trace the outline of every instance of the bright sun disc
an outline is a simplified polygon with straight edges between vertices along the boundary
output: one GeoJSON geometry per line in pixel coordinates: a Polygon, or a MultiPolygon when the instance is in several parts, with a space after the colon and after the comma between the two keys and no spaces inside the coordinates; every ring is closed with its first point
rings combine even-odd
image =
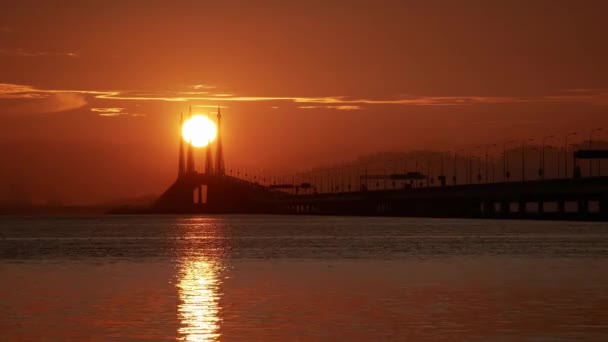
{"type": "Polygon", "coordinates": [[[182,138],[196,147],[203,147],[207,145],[216,138],[217,132],[217,128],[214,122],[211,121],[207,116],[199,115],[195,115],[182,124],[182,138]]]}

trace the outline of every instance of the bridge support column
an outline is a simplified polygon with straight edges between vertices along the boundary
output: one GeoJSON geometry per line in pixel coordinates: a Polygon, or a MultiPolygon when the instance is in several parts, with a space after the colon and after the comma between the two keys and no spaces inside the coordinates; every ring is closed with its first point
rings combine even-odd
{"type": "Polygon", "coordinates": [[[203,201],[202,200],[202,196],[203,190],[202,185],[199,185],[198,190],[198,200],[197,204],[202,205],[203,201]]]}
{"type": "Polygon", "coordinates": [[[538,201],[538,213],[539,215],[543,215],[544,213],[544,202],[545,201],[542,200],[538,201]]]}
{"type": "Polygon", "coordinates": [[[608,219],[608,196],[605,196],[599,200],[599,212],[601,216],[601,218],[606,219],[608,219]]]}
{"type": "Polygon", "coordinates": [[[589,213],[588,206],[588,200],[586,199],[579,199],[578,204],[578,215],[585,216],[589,213]]]}
{"type": "Polygon", "coordinates": [[[505,217],[511,216],[510,215],[510,206],[508,201],[502,201],[500,205],[501,205],[501,215],[505,217]]]}
{"type": "Polygon", "coordinates": [[[522,215],[526,214],[526,201],[519,201],[518,206],[519,210],[519,214],[522,215]]]}
{"type": "Polygon", "coordinates": [[[482,214],[487,217],[491,217],[495,216],[495,212],[494,201],[487,201],[483,202],[483,209],[484,209],[482,214]]]}

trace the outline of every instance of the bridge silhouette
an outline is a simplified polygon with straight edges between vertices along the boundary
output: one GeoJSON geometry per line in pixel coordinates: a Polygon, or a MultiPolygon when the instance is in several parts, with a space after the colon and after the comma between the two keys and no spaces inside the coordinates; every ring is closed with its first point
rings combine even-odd
{"type": "Polygon", "coordinates": [[[497,218],[608,220],[608,177],[601,176],[599,160],[608,158],[608,150],[580,149],[571,153],[572,173],[568,172],[568,155],[564,157],[564,177],[545,179],[544,145],[538,171],[538,180],[525,179],[525,146],[522,145],[522,171],[520,180],[512,181],[507,166],[503,164],[502,181],[496,181],[493,176],[490,182],[487,149],[483,175],[481,162],[478,163],[477,178],[473,174],[473,159],[469,158],[464,174],[466,182],[457,182],[457,152],[454,152],[453,174],[451,180],[445,175],[443,155],[438,177],[431,177],[429,165],[426,173],[419,170],[406,172],[405,168],[398,172],[369,172],[368,165],[356,165],[356,172],[342,173],[336,177],[321,170],[284,177],[277,183],[276,176],[254,175],[250,172],[226,172],[222,148],[221,115],[218,107],[217,120],[218,131],[214,164],[210,145],[206,147],[203,171],[199,172],[195,167],[193,148],[190,143],[184,151],[184,141],[180,140],[177,179],[146,212],[169,213],[237,213],[395,216],[497,218]],[[590,160],[588,175],[583,177],[580,166],[580,160],[590,160]],[[597,174],[593,175],[591,160],[598,160],[597,174]]]}

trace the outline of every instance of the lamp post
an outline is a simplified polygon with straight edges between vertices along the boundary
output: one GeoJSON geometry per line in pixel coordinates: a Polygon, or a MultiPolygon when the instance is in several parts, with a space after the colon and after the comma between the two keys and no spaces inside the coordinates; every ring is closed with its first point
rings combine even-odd
{"type": "Polygon", "coordinates": [[[479,148],[479,146],[476,146],[470,149],[469,150],[469,159],[468,163],[469,165],[469,169],[467,173],[468,175],[468,179],[469,184],[472,184],[473,182],[473,150],[477,148],[479,148]]]}
{"type": "Polygon", "coordinates": [[[346,178],[345,186],[344,184],[343,186],[343,192],[350,192],[351,185],[350,184],[350,169],[348,164],[345,164],[343,170],[344,178],[346,178]]]}
{"type": "MultiPolygon", "coordinates": [[[[523,183],[525,180],[525,146],[526,140],[522,141],[522,175],[521,177],[523,183]]],[[[534,141],[534,139],[528,139],[529,142],[534,141]]]]}
{"type": "Polygon", "coordinates": [[[407,154],[404,158],[403,172],[404,176],[403,175],[404,179],[403,187],[406,188],[407,186],[407,154]]]}
{"type": "Polygon", "coordinates": [[[349,192],[352,191],[356,191],[356,184],[352,183],[354,178],[356,182],[356,178],[358,171],[358,169],[355,164],[351,164],[349,168],[348,178],[348,182],[349,192]]]}
{"type": "Polygon", "coordinates": [[[545,152],[546,140],[549,139],[554,138],[553,134],[549,136],[547,136],[543,137],[542,142],[542,146],[541,161],[540,165],[539,175],[541,179],[545,179],[545,152]]]}
{"type": "MultiPolygon", "coordinates": [[[[417,175],[418,171],[418,154],[416,154],[415,161],[415,172],[417,175]]],[[[414,185],[413,186],[413,187],[417,187],[415,186],[418,185],[417,181],[419,180],[417,179],[413,179],[412,181],[414,185]]],[[[415,176],[414,178],[416,178],[415,176]]]]}
{"type": "Polygon", "coordinates": [[[564,172],[565,170],[564,177],[567,178],[568,178],[568,137],[571,136],[577,135],[577,133],[575,132],[571,132],[573,133],[566,134],[564,144],[565,144],[564,149],[564,157],[565,167],[564,172]]]}
{"type": "Polygon", "coordinates": [[[531,151],[537,151],[538,153],[538,163],[539,177],[540,177],[541,164],[542,160],[542,152],[540,147],[536,146],[533,146],[529,148],[533,150],[531,151]]]}
{"type": "Polygon", "coordinates": [[[438,176],[438,180],[440,184],[441,187],[445,187],[446,183],[446,179],[444,165],[444,157],[445,152],[444,151],[440,151],[440,175],[438,176]]]}
{"type": "Polygon", "coordinates": [[[316,189],[318,193],[323,193],[323,172],[321,167],[318,167],[315,173],[316,177],[315,175],[316,180],[315,181],[316,185],[316,189]]]}
{"type": "Polygon", "coordinates": [[[364,185],[366,191],[369,190],[368,173],[368,165],[371,165],[371,162],[365,162],[364,165],[364,178],[365,182],[361,185],[364,185]]]}
{"type": "Polygon", "coordinates": [[[457,151],[454,151],[453,164],[453,172],[452,177],[453,185],[456,185],[457,183],[457,169],[456,165],[457,159],[457,151]]]}
{"type": "Polygon", "coordinates": [[[488,168],[489,164],[488,157],[488,147],[496,147],[496,144],[487,144],[489,145],[485,145],[485,180],[487,184],[488,182],[488,168]]]}
{"type": "Polygon", "coordinates": [[[339,168],[340,167],[335,164],[331,164],[332,189],[332,193],[337,193],[339,189],[340,185],[339,185],[341,180],[340,177],[339,168]]]}
{"type": "Polygon", "coordinates": [[[390,164],[390,167],[388,175],[391,180],[392,186],[393,184],[393,189],[396,189],[397,187],[397,177],[393,178],[391,175],[399,173],[399,160],[397,159],[391,159],[389,160],[390,164]],[[397,163],[395,169],[395,162],[397,163]]]}
{"type": "Polygon", "coordinates": [[[472,182],[472,148],[469,152],[469,156],[468,165],[469,163],[468,172],[468,183],[471,184],[472,182]]]}
{"type": "Polygon", "coordinates": [[[496,169],[496,159],[494,159],[492,163],[492,183],[495,183],[496,181],[495,173],[496,169]]]}
{"type": "Polygon", "coordinates": [[[481,158],[480,156],[476,156],[475,158],[477,163],[478,168],[477,171],[478,171],[477,176],[477,182],[480,183],[481,183],[482,179],[481,170],[481,158]]]}
{"type": "Polygon", "coordinates": [[[382,165],[383,171],[382,170],[383,176],[383,190],[386,190],[387,186],[387,178],[386,180],[387,174],[387,164],[389,161],[385,159],[386,160],[382,161],[382,165]]]}
{"type": "Polygon", "coordinates": [[[456,185],[457,183],[457,152],[459,151],[454,151],[453,166],[453,176],[452,174],[453,185],[456,185]]]}
{"type": "Polygon", "coordinates": [[[329,169],[326,165],[322,170],[321,168],[322,180],[322,186],[324,190],[322,190],[326,193],[329,193],[331,188],[330,185],[330,178],[329,169]]]}
{"type": "Polygon", "coordinates": [[[341,179],[340,191],[343,192],[345,192],[345,171],[347,167],[345,164],[342,164],[342,167],[340,167],[341,179]]]}
{"type": "Polygon", "coordinates": [[[454,150],[453,170],[453,178],[452,176],[453,181],[453,185],[456,185],[457,183],[457,158],[458,152],[464,151],[464,149],[454,150]]]}
{"type": "Polygon", "coordinates": [[[469,184],[471,184],[473,183],[472,170],[473,166],[472,162],[472,158],[473,150],[476,149],[480,148],[480,146],[475,146],[474,148],[470,149],[469,154],[469,170],[468,175],[469,173],[469,184]]]}
{"type": "Polygon", "coordinates": [[[508,160],[506,152],[506,148],[508,144],[510,144],[514,142],[514,140],[512,140],[504,143],[503,144],[503,180],[508,182],[510,175],[508,168],[508,160]]]}
{"type": "MultiPolygon", "coordinates": [[[[601,131],[603,129],[601,128],[594,128],[596,129],[592,129],[589,134],[589,143],[588,145],[590,150],[591,150],[592,138],[592,134],[595,132],[601,131]]],[[[589,175],[591,178],[592,174],[592,159],[590,159],[589,162],[589,175]]],[[[599,175],[599,171],[598,172],[598,177],[599,175]]],[[[597,169],[599,170],[599,168],[597,169]]]]}
{"type": "Polygon", "coordinates": [[[440,171],[441,175],[439,176],[445,177],[444,172],[444,153],[442,150],[440,153],[441,162],[440,160],[440,171]]]}
{"type": "Polygon", "coordinates": [[[428,187],[430,186],[429,182],[431,178],[431,156],[427,156],[427,169],[426,182],[426,186],[428,187]]]}
{"type": "MultiPolygon", "coordinates": [[[[470,180],[471,185],[474,181],[472,172],[473,162],[472,154],[469,161],[470,165],[470,171],[469,169],[470,180]]],[[[477,160],[478,166],[478,174],[477,176],[479,182],[479,175],[480,169],[479,171],[480,165],[480,160],[477,155],[475,158],[477,160]]],[[[482,147],[480,144],[479,146],[475,146],[472,150],[480,149],[482,147]]]]}

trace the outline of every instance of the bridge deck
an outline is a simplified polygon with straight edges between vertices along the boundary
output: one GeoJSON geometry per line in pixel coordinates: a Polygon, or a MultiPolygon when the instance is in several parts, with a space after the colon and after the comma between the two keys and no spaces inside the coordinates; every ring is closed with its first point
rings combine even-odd
{"type": "Polygon", "coordinates": [[[478,217],[584,219],[597,219],[608,220],[608,177],[595,177],[576,179],[557,179],[536,181],[425,187],[332,193],[292,194],[280,190],[228,176],[218,176],[195,173],[179,178],[159,199],[151,210],[155,212],[238,213],[315,214],[340,215],[428,216],[433,217],[478,217]],[[200,197],[203,186],[207,189],[206,203],[196,203],[196,193],[200,197]],[[568,203],[574,203],[577,209],[569,212],[568,203]],[[537,208],[531,211],[530,206],[537,208]]]}
{"type": "Polygon", "coordinates": [[[559,218],[588,219],[608,219],[608,177],[595,177],[580,179],[567,179],[536,181],[448,186],[442,187],[428,187],[367,191],[300,195],[278,200],[290,213],[305,213],[347,215],[374,215],[460,217],[559,218]],[[569,212],[568,203],[574,203],[577,209],[569,212]]]}

